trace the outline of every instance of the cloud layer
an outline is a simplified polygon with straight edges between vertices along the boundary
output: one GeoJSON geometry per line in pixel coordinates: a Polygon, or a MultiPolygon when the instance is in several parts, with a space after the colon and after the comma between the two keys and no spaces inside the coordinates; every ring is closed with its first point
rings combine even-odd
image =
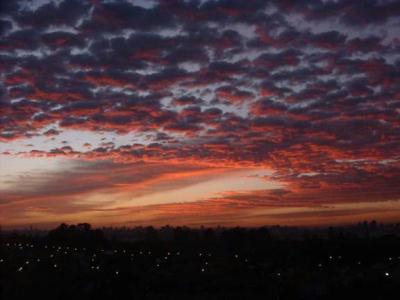
{"type": "MultiPolygon", "coordinates": [[[[288,206],[305,207],[318,205],[400,200],[400,31],[400,2],[387,0],[286,1],[76,1],[59,1],[9,1],[2,5],[0,20],[0,63],[1,77],[0,138],[4,155],[31,157],[63,157],[84,160],[113,162],[116,168],[144,163],[142,181],[153,164],[172,165],[179,172],[179,163],[194,168],[264,168],[273,172],[266,180],[281,182],[284,187],[283,192],[268,190],[220,195],[203,201],[194,207],[202,212],[216,206],[238,207],[236,217],[249,208],[255,209],[270,206],[288,206]],[[102,134],[102,141],[88,140],[78,147],[71,136],[82,133],[88,136],[102,134]],[[123,143],[116,140],[131,135],[137,138],[123,143]],[[50,141],[51,149],[44,147],[40,139],[50,141]],[[64,134],[69,137],[60,141],[64,134]]],[[[81,177],[88,178],[78,189],[65,191],[69,196],[87,189],[96,190],[114,182],[114,178],[93,178],[85,173],[81,177]]],[[[0,205],[21,199],[31,199],[34,193],[53,195],[52,187],[26,192],[6,191],[0,205]]]]}

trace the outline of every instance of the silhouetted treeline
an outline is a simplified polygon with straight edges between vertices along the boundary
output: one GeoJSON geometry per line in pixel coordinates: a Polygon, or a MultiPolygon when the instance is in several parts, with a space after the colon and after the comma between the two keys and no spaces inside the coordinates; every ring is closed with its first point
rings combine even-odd
{"type": "Polygon", "coordinates": [[[282,239],[303,240],[310,237],[330,238],[345,237],[377,237],[390,234],[396,235],[400,235],[400,223],[389,223],[389,224],[365,221],[354,225],[346,226],[324,227],[311,227],[279,226],[279,225],[254,228],[236,227],[206,227],[194,228],[183,226],[172,227],[168,225],[157,228],[152,226],[120,227],[104,227],[93,229],[91,225],[87,223],[82,223],[75,225],[62,224],[51,231],[39,230],[32,228],[21,230],[4,231],[3,234],[9,237],[14,235],[19,237],[32,238],[32,237],[39,238],[47,236],[48,239],[60,242],[65,239],[70,242],[89,241],[96,241],[100,243],[104,242],[104,239],[113,241],[140,242],[140,241],[151,242],[171,241],[181,243],[214,242],[222,240],[234,242],[236,240],[243,242],[259,242],[269,238],[282,239]]]}
{"type": "Polygon", "coordinates": [[[81,245],[85,244],[89,245],[93,247],[98,247],[104,245],[105,239],[103,232],[99,229],[92,229],[91,225],[87,223],[82,223],[75,225],[68,225],[63,223],[55,229],[48,232],[46,239],[50,243],[63,245],[64,244],[81,245]]]}

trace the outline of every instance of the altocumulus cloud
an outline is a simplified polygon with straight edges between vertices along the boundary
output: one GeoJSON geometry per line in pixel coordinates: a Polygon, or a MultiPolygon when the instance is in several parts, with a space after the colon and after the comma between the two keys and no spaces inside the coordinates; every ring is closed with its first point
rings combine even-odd
{"type": "MultiPolygon", "coordinates": [[[[351,1],[347,0],[329,1],[261,1],[257,0],[241,1],[83,1],[65,0],[61,1],[7,1],[3,3],[0,15],[1,124],[0,137],[7,155],[73,158],[83,160],[113,161],[116,169],[139,162],[152,164],[182,164],[209,167],[260,167],[274,171],[266,180],[276,180],[285,185],[285,193],[259,191],[222,195],[192,205],[199,210],[222,206],[235,210],[271,206],[309,206],[330,203],[395,200],[400,199],[400,41],[398,37],[400,24],[400,1],[351,1]],[[100,132],[121,136],[133,133],[146,137],[145,141],[121,144],[107,142],[96,144],[88,140],[83,150],[57,142],[56,136],[69,131],[95,134],[100,132]],[[53,137],[54,149],[44,149],[34,142],[30,149],[14,146],[20,141],[53,137]]],[[[77,193],[100,189],[99,183],[91,181],[92,175],[84,172],[81,176],[89,178],[86,186],[80,186],[77,193]]],[[[33,195],[23,192],[7,194],[7,203],[26,197],[30,199],[33,195]]],[[[102,182],[120,182],[114,177],[102,182]]]]}

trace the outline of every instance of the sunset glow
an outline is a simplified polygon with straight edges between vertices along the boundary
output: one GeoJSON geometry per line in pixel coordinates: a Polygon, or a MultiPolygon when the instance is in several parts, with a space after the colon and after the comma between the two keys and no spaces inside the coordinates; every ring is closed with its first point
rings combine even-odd
{"type": "Polygon", "coordinates": [[[0,224],[6,228],[19,228],[31,225],[47,229],[61,222],[89,222],[97,226],[172,225],[204,226],[317,225],[344,224],[365,220],[400,221],[400,1],[394,1],[227,1],[147,1],[143,0],[107,1],[42,0],[38,1],[4,1],[0,14],[1,31],[0,50],[1,85],[0,130],[0,224]]]}

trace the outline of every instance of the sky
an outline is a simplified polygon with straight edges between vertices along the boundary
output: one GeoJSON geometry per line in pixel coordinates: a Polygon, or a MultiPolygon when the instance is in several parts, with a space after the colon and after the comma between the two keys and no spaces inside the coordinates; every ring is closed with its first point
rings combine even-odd
{"type": "Polygon", "coordinates": [[[384,222],[400,222],[400,2],[388,0],[315,0],[177,1],[171,0],[145,1],[18,0],[1,2],[0,13],[0,224],[5,228],[36,227],[49,228],[60,223],[89,222],[96,226],[178,225],[195,226],[328,225],[345,224],[374,219],[384,222]]]}

